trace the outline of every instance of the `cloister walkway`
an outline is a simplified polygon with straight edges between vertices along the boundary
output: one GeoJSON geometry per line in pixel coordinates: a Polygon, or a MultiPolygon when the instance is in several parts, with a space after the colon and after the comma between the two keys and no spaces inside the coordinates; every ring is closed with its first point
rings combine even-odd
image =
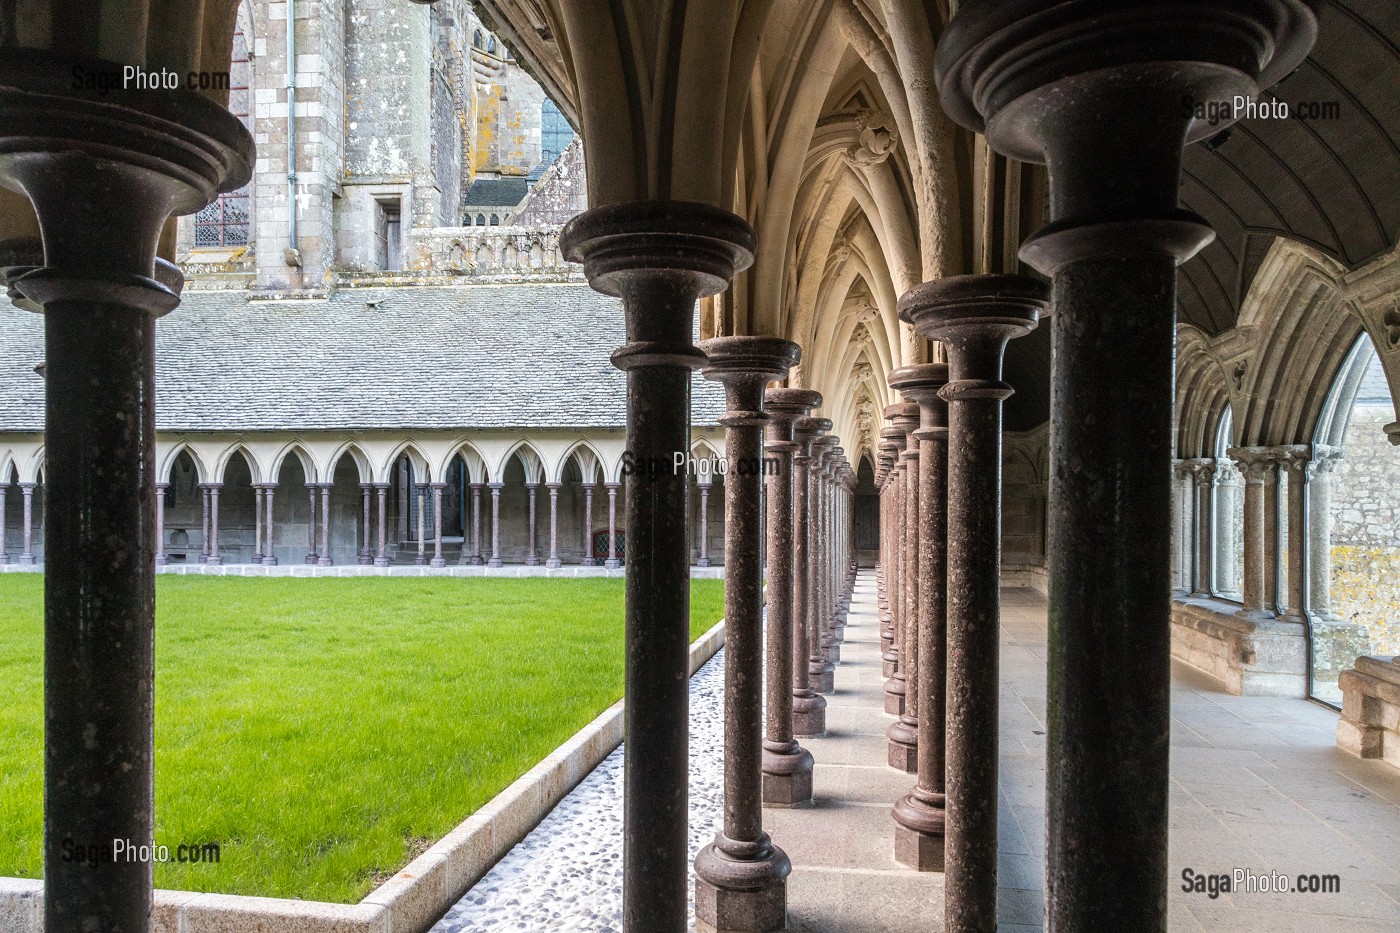
{"type": "MultiPolygon", "coordinates": [[[[1400,929],[1400,772],[1382,763],[1355,759],[1334,747],[1335,713],[1304,700],[1234,697],[1188,667],[1177,665],[1173,681],[1170,928],[1185,933],[1376,933],[1400,929]],[[1183,869],[1202,874],[1231,873],[1238,866],[1254,873],[1339,875],[1340,894],[1188,893],[1181,891],[1183,869]]],[[[810,933],[925,933],[942,929],[942,875],[911,872],[894,862],[890,805],[910,788],[913,779],[886,766],[886,729],[873,572],[862,572],[857,580],[824,738],[802,740],[815,756],[815,807],[793,810],[765,809],[765,825],[795,864],[789,887],[790,929],[810,933]]],[[[593,933],[615,930],[622,835],[600,830],[620,822],[620,751],[614,755],[478,885],[438,931],[575,930],[593,933]],[[542,925],[533,898],[547,904],[542,925]]],[[[1030,589],[1003,590],[1001,661],[1000,933],[1041,930],[1044,869],[1046,599],[1030,589]]],[[[692,682],[692,849],[710,839],[718,817],[722,652],[692,682]]]]}

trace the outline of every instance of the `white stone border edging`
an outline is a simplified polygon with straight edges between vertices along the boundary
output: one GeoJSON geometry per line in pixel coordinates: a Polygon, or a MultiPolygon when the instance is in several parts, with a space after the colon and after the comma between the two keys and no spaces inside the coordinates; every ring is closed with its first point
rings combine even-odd
{"type": "MultiPolygon", "coordinates": [[[[283,899],[160,890],[155,891],[152,933],[424,933],[479,880],[623,741],[623,700],[614,704],[363,900],[353,905],[283,899]]],[[[0,878],[0,933],[42,933],[43,887],[39,879],[0,878]]],[[[719,622],[690,646],[690,676],[716,654],[724,642],[724,621],[719,622]]]]}

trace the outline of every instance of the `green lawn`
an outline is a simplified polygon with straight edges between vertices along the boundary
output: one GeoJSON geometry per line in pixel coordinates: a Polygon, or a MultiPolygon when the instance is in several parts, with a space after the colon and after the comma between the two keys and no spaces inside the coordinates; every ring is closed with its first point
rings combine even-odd
{"type": "MultiPolygon", "coordinates": [[[[218,865],[157,864],[156,885],[172,889],[355,902],[622,696],[623,581],[615,579],[307,578],[160,577],[158,581],[156,724],[156,842],[170,846],[213,840],[223,845],[218,865]]],[[[0,575],[0,877],[41,875],[42,727],[42,578],[36,574],[0,575]]],[[[722,582],[706,579],[693,584],[691,634],[696,638],[722,617],[722,582]]]]}

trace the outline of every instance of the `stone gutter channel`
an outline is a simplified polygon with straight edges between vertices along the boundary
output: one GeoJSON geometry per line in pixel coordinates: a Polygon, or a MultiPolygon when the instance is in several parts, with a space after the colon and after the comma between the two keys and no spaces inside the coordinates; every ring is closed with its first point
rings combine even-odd
{"type": "MultiPolygon", "coordinates": [[[[609,930],[616,922],[610,917],[597,918],[601,925],[554,926],[554,922],[520,925],[527,909],[556,918],[566,906],[545,895],[533,903],[497,898],[497,889],[488,883],[481,898],[466,897],[482,879],[555,810],[556,806],[598,768],[595,784],[620,786],[624,703],[621,699],[356,905],[179,891],[155,890],[152,933],[424,933],[441,919],[434,931],[541,930],[548,929],[609,930]]],[[[36,879],[0,878],[0,933],[43,933],[43,882],[36,879]]],[[[722,657],[708,666],[702,679],[693,676],[719,653],[724,641],[724,623],[720,621],[690,647],[693,695],[700,680],[714,681],[722,693],[722,657]]],[[[616,886],[620,893],[621,807],[615,815],[615,861],[616,886]]],[[[692,817],[692,835],[712,836],[713,826],[696,826],[692,817]]],[[[568,911],[571,915],[605,904],[574,904],[568,911]]]]}

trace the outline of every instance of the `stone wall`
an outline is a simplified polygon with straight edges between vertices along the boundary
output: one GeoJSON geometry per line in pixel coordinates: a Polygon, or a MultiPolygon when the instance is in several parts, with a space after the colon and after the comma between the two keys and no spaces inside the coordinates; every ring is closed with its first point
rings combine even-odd
{"type": "Polygon", "coordinates": [[[1389,405],[1356,405],[1344,437],[1344,455],[1332,477],[1332,565],[1331,610],[1345,622],[1368,628],[1372,652],[1383,654],[1400,653],[1400,448],[1391,444],[1383,428],[1395,415],[1389,405]]]}
{"type": "Polygon", "coordinates": [[[1043,429],[1023,434],[1008,435],[1004,445],[1003,460],[1002,550],[1004,564],[1042,565],[1046,559],[1045,546],[1048,488],[1048,434],[1043,429]]]}
{"type": "Polygon", "coordinates": [[[546,172],[520,205],[513,217],[513,224],[520,226],[561,226],[576,215],[587,209],[587,185],[581,137],[576,137],[546,172]]]}
{"type": "Polygon", "coordinates": [[[413,232],[410,239],[409,252],[405,267],[414,270],[430,270],[443,276],[466,275],[484,279],[539,278],[563,280],[582,280],[582,267],[565,261],[558,245],[559,229],[553,227],[497,226],[493,227],[452,227],[413,232]]]}

